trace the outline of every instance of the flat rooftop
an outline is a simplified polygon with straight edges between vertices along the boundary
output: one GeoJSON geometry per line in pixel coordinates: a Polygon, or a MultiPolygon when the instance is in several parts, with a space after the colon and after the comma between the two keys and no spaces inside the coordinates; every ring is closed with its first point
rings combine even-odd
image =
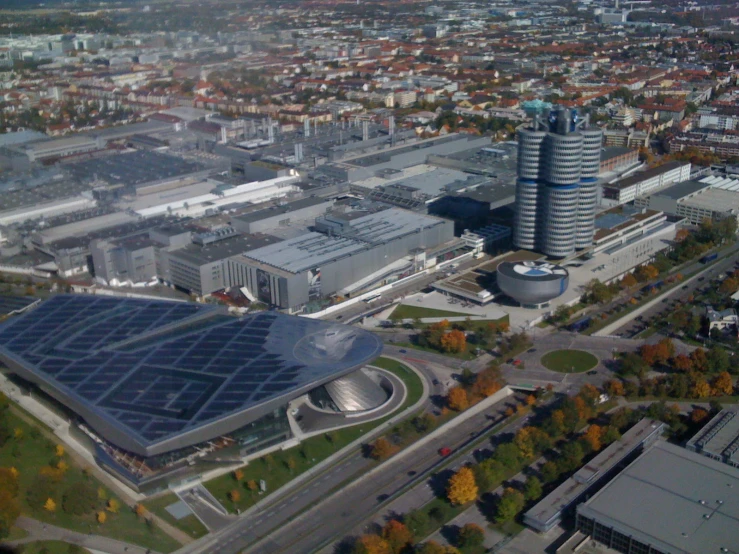
{"type": "Polygon", "coordinates": [[[284,214],[288,214],[295,211],[325,203],[327,209],[332,205],[332,201],[321,197],[308,197],[281,205],[273,206],[253,211],[232,217],[234,220],[238,220],[246,223],[257,222],[265,219],[284,214]]]}
{"type": "Polygon", "coordinates": [[[276,243],[243,253],[243,257],[248,261],[253,260],[271,267],[291,273],[298,273],[324,265],[329,262],[355,253],[367,248],[367,245],[357,240],[342,237],[330,236],[315,232],[310,232],[301,236],[276,243]]]}
{"type": "Polygon", "coordinates": [[[734,464],[739,465],[739,408],[735,406],[724,409],[715,416],[692,438],[687,442],[686,447],[693,448],[699,452],[707,454],[716,459],[727,459],[734,464]]]}
{"type": "Polygon", "coordinates": [[[625,206],[617,206],[602,213],[596,216],[594,241],[599,241],[619,232],[641,223],[662,213],[656,210],[642,209],[625,206]]]}
{"type": "Polygon", "coordinates": [[[241,235],[205,245],[192,244],[170,252],[169,257],[187,262],[198,266],[225,259],[282,242],[279,238],[264,233],[254,233],[241,235]]]}
{"type": "Polygon", "coordinates": [[[20,208],[40,205],[71,198],[78,197],[82,192],[91,190],[90,185],[71,179],[60,179],[33,187],[21,188],[14,190],[2,192],[2,202],[0,205],[0,213],[13,210],[20,208]]]}
{"type": "Polygon", "coordinates": [[[174,178],[208,169],[201,164],[164,153],[146,150],[140,150],[133,152],[110,155],[67,165],[66,168],[76,180],[87,182],[96,181],[104,181],[110,184],[120,184],[132,186],[159,180],[174,178]]]}
{"type": "Polygon", "coordinates": [[[663,552],[674,554],[702,554],[734,551],[739,543],[739,497],[736,492],[739,488],[739,470],[688,450],[659,440],[648,449],[607,485],[590,499],[578,507],[578,514],[592,519],[663,552]]]}
{"type": "Polygon", "coordinates": [[[613,183],[605,184],[604,187],[622,190],[629,187],[637,184],[687,164],[684,162],[674,161],[670,161],[662,165],[635,174],[622,180],[613,183]]]}
{"type": "Polygon", "coordinates": [[[629,148],[623,147],[604,147],[601,152],[601,163],[605,161],[625,155],[629,154],[636,151],[636,149],[629,148]]]}
{"type": "Polygon", "coordinates": [[[450,223],[449,221],[432,216],[425,215],[398,208],[391,208],[360,217],[351,221],[351,236],[361,241],[373,244],[387,242],[419,231],[425,228],[429,228],[450,223]]]}
{"type": "Polygon", "coordinates": [[[675,200],[679,200],[709,187],[707,184],[696,181],[685,181],[673,185],[665,189],[655,193],[653,196],[658,197],[663,197],[675,200]]]}
{"type": "Polygon", "coordinates": [[[689,198],[683,200],[680,204],[691,207],[719,212],[739,211],[739,192],[725,189],[721,189],[710,187],[689,198]]]}
{"type": "Polygon", "coordinates": [[[552,521],[584,494],[594,481],[612,469],[646,440],[655,433],[660,433],[664,427],[663,423],[648,418],[644,418],[623,434],[622,438],[608,446],[574,474],[524,514],[526,518],[543,523],[552,521]]]}
{"type": "Polygon", "coordinates": [[[374,334],[351,327],[271,312],[258,312],[239,318],[228,316],[222,308],[193,303],[82,295],[56,295],[29,312],[0,324],[0,360],[12,371],[39,386],[81,416],[102,438],[125,450],[144,456],[161,454],[210,440],[231,432],[280,407],[292,399],[367,364],[381,353],[382,343],[374,334]]]}

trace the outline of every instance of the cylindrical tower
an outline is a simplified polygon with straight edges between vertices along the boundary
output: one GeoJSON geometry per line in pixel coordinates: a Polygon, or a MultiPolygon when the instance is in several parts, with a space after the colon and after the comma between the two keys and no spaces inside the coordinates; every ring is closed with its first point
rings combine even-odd
{"type": "Polygon", "coordinates": [[[518,176],[516,192],[516,205],[513,243],[515,247],[532,250],[537,248],[537,221],[542,215],[538,209],[540,202],[539,194],[541,166],[542,144],[546,136],[546,131],[521,130],[518,137],[519,141],[518,160],[518,176]]]}
{"type": "Polygon", "coordinates": [[[577,213],[576,248],[581,249],[591,246],[593,241],[595,212],[597,200],[597,177],[600,167],[602,132],[599,128],[579,130],[583,137],[582,163],[579,199],[577,213]]]}
{"type": "Polygon", "coordinates": [[[554,258],[563,258],[575,252],[576,219],[579,191],[578,184],[562,185],[547,184],[543,188],[544,197],[543,206],[543,219],[544,223],[541,233],[541,251],[548,256],[554,258]]]}

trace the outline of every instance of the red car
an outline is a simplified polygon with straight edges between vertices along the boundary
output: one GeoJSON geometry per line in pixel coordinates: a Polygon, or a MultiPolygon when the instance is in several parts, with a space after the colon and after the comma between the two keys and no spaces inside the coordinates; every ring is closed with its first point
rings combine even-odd
{"type": "Polygon", "coordinates": [[[513,359],[515,360],[511,363],[515,366],[518,366],[523,362],[519,359],[513,359]]]}
{"type": "Polygon", "coordinates": [[[438,452],[442,456],[448,456],[453,451],[448,447],[441,447],[438,452]]]}

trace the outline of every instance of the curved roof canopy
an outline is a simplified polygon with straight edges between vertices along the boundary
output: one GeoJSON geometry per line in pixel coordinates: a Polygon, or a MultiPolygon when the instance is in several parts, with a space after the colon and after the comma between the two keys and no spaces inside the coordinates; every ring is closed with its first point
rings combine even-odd
{"type": "Polygon", "coordinates": [[[58,295],[42,303],[39,307],[0,326],[0,359],[21,376],[36,383],[77,413],[106,440],[137,454],[151,456],[202,442],[242,427],[312,389],[367,364],[381,353],[382,343],[374,334],[351,327],[272,312],[259,312],[239,318],[229,316],[220,308],[190,303],[90,296],[58,295]]]}

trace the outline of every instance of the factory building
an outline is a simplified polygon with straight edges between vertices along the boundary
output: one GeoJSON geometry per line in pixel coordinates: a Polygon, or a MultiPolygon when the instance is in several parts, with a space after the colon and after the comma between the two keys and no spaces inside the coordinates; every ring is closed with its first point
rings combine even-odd
{"type": "Polygon", "coordinates": [[[517,248],[540,251],[550,257],[562,258],[573,254],[576,250],[591,247],[594,231],[594,219],[597,196],[597,180],[600,164],[602,131],[596,128],[588,128],[588,117],[580,119],[575,110],[559,109],[545,114],[535,114],[532,126],[519,132],[518,175],[516,195],[516,217],[513,242],[517,248]]]}
{"type": "Polygon", "coordinates": [[[425,267],[424,255],[426,250],[454,239],[452,222],[395,208],[369,214],[365,212],[333,213],[317,219],[315,227],[318,231],[245,252],[228,260],[226,281],[232,286],[244,286],[255,299],[293,313],[305,310],[307,303],[340,293],[349,294],[353,287],[366,287],[393,276],[425,267]]]}

